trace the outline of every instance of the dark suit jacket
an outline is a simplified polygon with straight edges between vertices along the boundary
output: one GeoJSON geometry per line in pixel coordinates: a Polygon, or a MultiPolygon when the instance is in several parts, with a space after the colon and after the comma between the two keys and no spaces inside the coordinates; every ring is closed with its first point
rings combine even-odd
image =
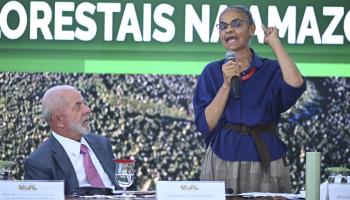
{"type": "MultiPolygon", "coordinates": [[[[71,162],[66,152],[63,147],[54,137],[55,136],[50,136],[48,140],[47,140],[42,144],[27,158],[24,164],[25,176],[23,177],[27,180],[64,180],[65,190],[65,194],[68,195],[72,194],[75,190],[79,186],[77,177],[75,171],[71,162]]],[[[119,188],[116,183],[114,176],[115,165],[112,160],[114,158],[110,142],[105,137],[97,135],[92,134],[88,134],[84,136],[84,137],[89,144],[102,166],[104,170],[110,179],[113,185],[117,188],[119,188]]]]}

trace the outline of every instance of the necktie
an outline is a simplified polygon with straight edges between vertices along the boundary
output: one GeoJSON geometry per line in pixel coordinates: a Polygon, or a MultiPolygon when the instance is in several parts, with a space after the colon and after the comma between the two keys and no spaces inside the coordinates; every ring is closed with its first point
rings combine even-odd
{"type": "Polygon", "coordinates": [[[98,173],[91,159],[90,155],[88,151],[88,147],[86,145],[82,144],[81,145],[80,152],[83,156],[83,163],[86,175],[88,180],[93,187],[104,187],[104,185],[101,178],[98,173]]]}

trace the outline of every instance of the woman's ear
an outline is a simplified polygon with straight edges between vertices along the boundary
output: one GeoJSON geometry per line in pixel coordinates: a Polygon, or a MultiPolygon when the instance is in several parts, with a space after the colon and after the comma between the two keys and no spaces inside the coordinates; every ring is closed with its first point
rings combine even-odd
{"type": "Polygon", "coordinates": [[[221,32],[219,30],[219,42],[222,42],[221,32]]]}
{"type": "Polygon", "coordinates": [[[253,37],[256,29],[256,27],[254,24],[250,26],[249,30],[249,34],[250,38],[253,37]]]}

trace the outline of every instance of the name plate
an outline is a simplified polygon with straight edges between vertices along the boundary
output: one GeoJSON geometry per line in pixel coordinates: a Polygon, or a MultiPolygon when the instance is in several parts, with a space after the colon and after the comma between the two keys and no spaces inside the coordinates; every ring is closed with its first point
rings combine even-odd
{"type": "Polygon", "coordinates": [[[0,200],[18,200],[16,199],[25,200],[64,200],[64,181],[47,182],[49,181],[10,181],[0,181],[0,200]]]}
{"type": "Polygon", "coordinates": [[[350,184],[328,184],[328,192],[329,200],[350,200],[350,184]]]}
{"type": "Polygon", "coordinates": [[[217,181],[213,182],[209,181],[158,181],[156,188],[157,200],[197,200],[225,200],[225,185],[223,181],[217,181]]]}

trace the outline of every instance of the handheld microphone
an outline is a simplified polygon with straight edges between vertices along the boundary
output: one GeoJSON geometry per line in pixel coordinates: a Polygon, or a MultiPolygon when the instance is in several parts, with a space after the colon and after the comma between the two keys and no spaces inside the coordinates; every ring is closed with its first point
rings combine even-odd
{"type": "MultiPolygon", "coordinates": [[[[231,82],[231,86],[234,96],[235,99],[239,99],[240,97],[240,77],[238,76],[234,76],[233,78],[232,76],[231,82]]],[[[236,55],[234,51],[227,50],[229,51],[226,52],[225,59],[226,57],[226,62],[230,60],[235,61],[236,61],[236,55]]]]}

